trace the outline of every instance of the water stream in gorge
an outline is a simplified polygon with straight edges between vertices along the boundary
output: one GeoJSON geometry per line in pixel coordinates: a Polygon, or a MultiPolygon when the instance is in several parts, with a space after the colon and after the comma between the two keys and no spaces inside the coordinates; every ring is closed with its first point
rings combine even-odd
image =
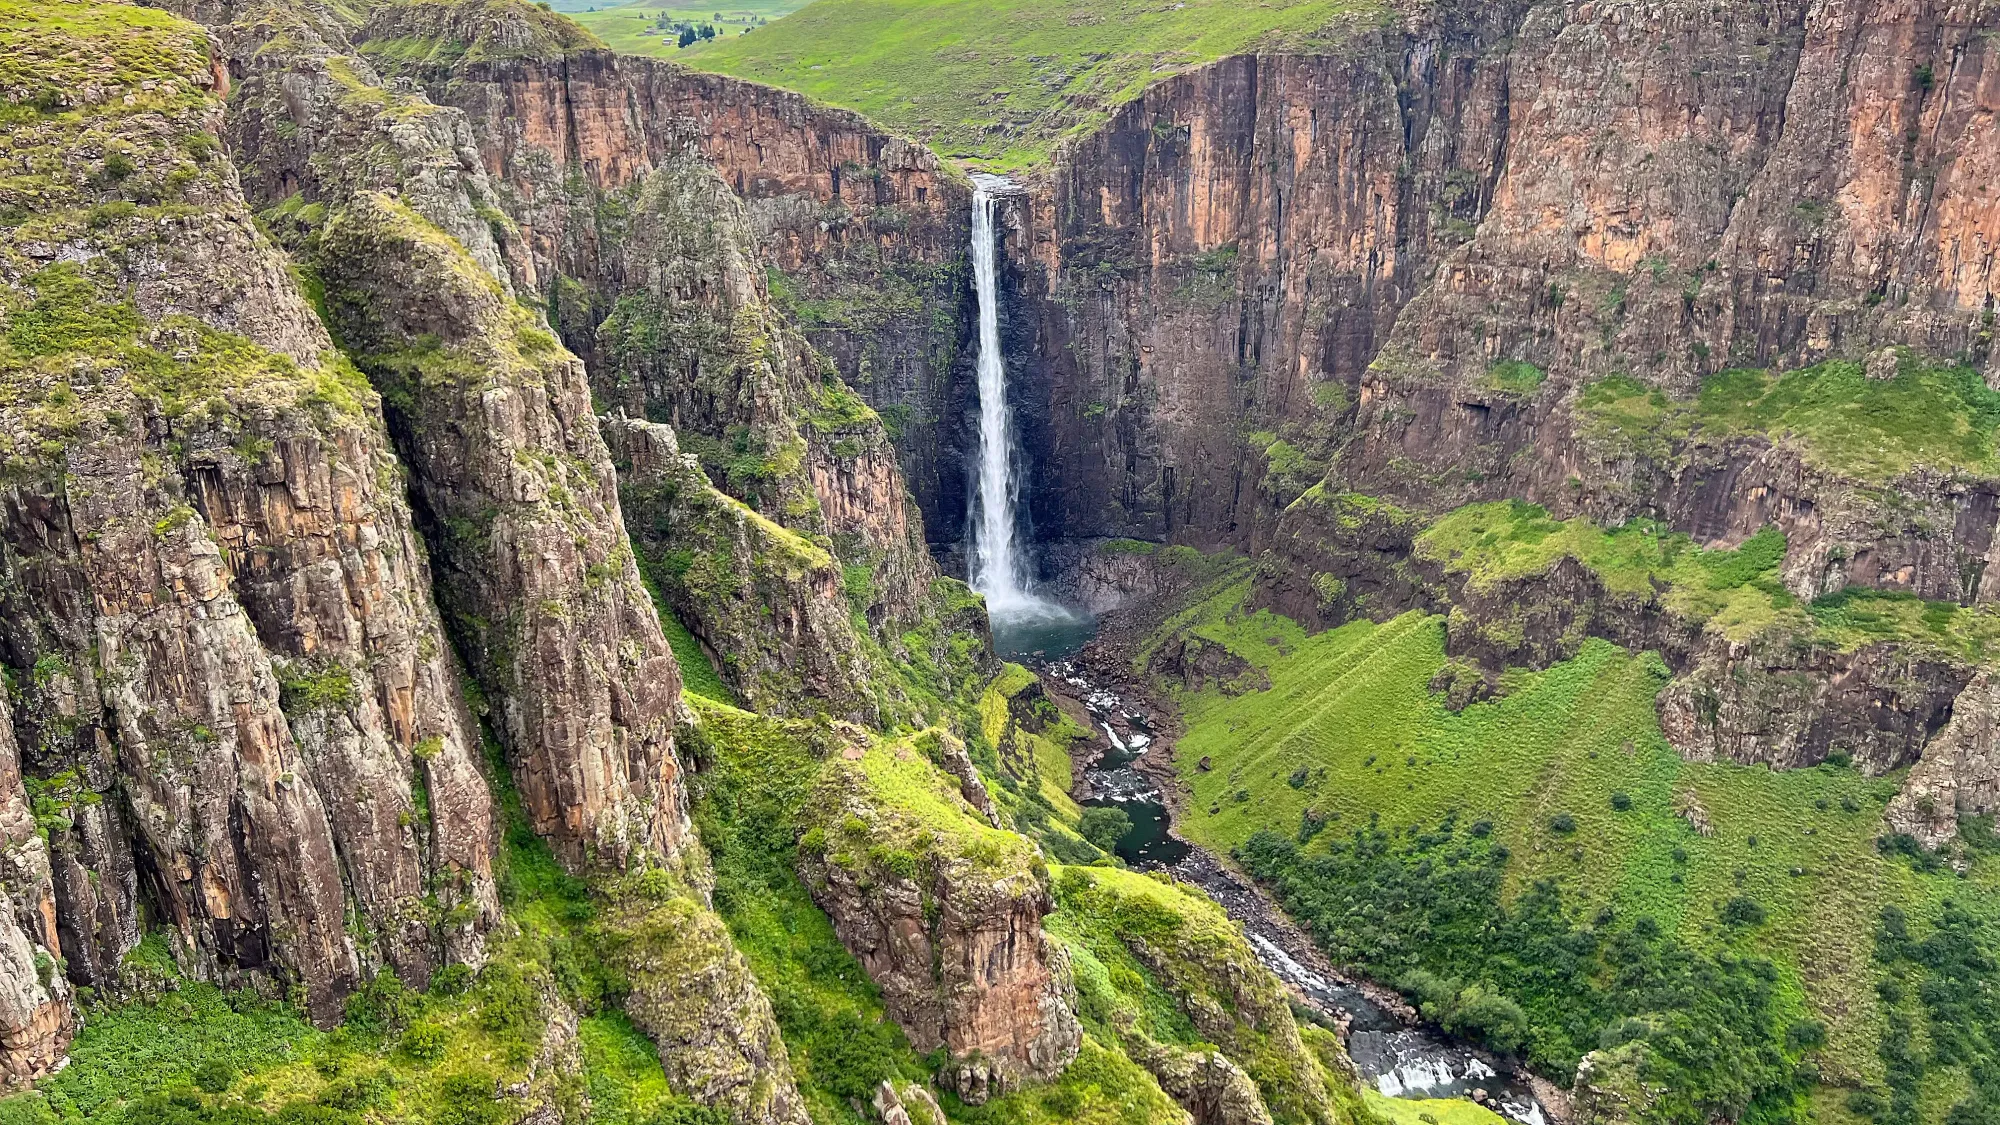
{"type": "Polygon", "coordinates": [[[1003,178],[975,173],[970,254],[978,307],[977,374],[980,412],[971,518],[970,585],[985,597],[996,649],[1002,656],[1032,664],[1051,687],[1081,702],[1105,740],[1083,775],[1085,804],[1122,807],[1132,819],[1132,829],[1115,845],[1119,857],[1137,869],[1167,867],[1179,878],[1205,888],[1243,927],[1259,958],[1329,1020],[1347,1025],[1349,1051],[1362,1077],[1388,1096],[1474,1098],[1526,1125],[1546,1125],[1542,1106],[1524,1085],[1496,1073],[1492,1063],[1476,1051],[1415,1026],[1357,986],[1310,966],[1323,963],[1300,932],[1281,917],[1265,898],[1212,855],[1173,836],[1170,810],[1157,783],[1136,765],[1153,749],[1155,735],[1148,716],[1108,689],[1094,684],[1072,658],[1096,632],[1093,618],[1036,594],[1019,535],[1017,453],[1006,395],[1006,373],[999,340],[998,225],[1001,201],[1015,186],[1003,178]]]}
{"type": "Polygon", "coordinates": [[[1121,807],[1131,818],[1133,828],[1115,845],[1118,856],[1137,869],[1168,868],[1181,880],[1201,886],[1241,925],[1259,959],[1329,1020],[1347,1026],[1349,1051],[1363,1079],[1391,1097],[1473,1099],[1524,1125],[1547,1125],[1543,1106],[1525,1083],[1497,1071],[1495,1061],[1468,1046],[1417,1025],[1358,986],[1331,973],[1304,935],[1273,908],[1265,896],[1207,851],[1179,839],[1172,832],[1171,811],[1158,783],[1138,766],[1157,746],[1150,715],[1114,691],[1095,683],[1073,656],[1094,633],[1094,621],[1079,615],[1063,627],[1008,628],[995,620],[995,646],[1005,658],[1031,664],[1049,686],[1083,704],[1103,741],[1084,771],[1080,791],[1086,805],[1121,807]]]}

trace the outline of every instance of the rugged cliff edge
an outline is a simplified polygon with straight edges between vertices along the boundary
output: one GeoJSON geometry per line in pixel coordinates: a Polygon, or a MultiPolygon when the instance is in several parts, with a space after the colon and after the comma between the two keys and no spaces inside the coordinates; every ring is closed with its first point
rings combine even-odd
{"type": "Polygon", "coordinates": [[[490,874],[493,810],[430,591],[430,577],[373,391],[330,345],[282,255],[256,230],[220,143],[222,77],[201,30],[157,12],[107,4],[81,7],[75,24],[11,26],[9,104],[29,114],[12,128],[4,248],[5,364],[10,391],[4,649],[18,693],[12,704],[34,827],[51,844],[54,914],[35,890],[38,842],[11,828],[25,881],[9,892],[46,922],[30,928],[78,984],[117,994],[121,959],[138,940],[142,901],[186,965],[218,980],[302,988],[313,1013],[329,1019],[362,976],[386,965],[418,983],[446,962],[476,962],[497,911],[490,874]]]}

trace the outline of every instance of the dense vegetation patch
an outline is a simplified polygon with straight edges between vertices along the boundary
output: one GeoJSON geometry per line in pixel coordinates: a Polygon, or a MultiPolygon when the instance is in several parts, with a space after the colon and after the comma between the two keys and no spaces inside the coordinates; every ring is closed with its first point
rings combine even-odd
{"type": "Polygon", "coordinates": [[[1288,0],[1255,6],[1208,0],[1168,4],[1123,3],[1082,8],[1055,0],[821,0],[766,27],[675,53],[689,65],[795,89],[827,102],[861,111],[887,127],[923,139],[946,156],[972,158],[996,171],[1022,169],[1045,158],[1056,139],[1089,129],[1160,78],[1222,57],[1257,50],[1336,49],[1354,22],[1371,23],[1382,9],[1367,0],[1288,0]]]}
{"type": "Polygon", "coordinates": [[[1570,1075],[1587,1051],[1624,1049],[1635,1055],[1638,1080],[1664,1091],[1642,1117],[1663,1122],[1788,1118],[1794,1102],[1798,1054],[1825,1041],[1823,1025],[1781,1016],[1777,970],[1767,959],[1730,950],[1701,951],[1668,934],[1648,915],[1627,919],[1607,907],[1585,921],[1553,881],[1539,881],[1508,905],[1500,897],[1510,850],[1493,842],[1490,830],[1465,831],[1449,816],[1427,832],[1414,825],[1394,834],[1376,824],[1307,852],[1294,839],[1261,829],[1239,850],[1240,858],[1335,957],[1399,985],[1432,1023],[1521,1057],[1559,1079],[1570,1075]]]}

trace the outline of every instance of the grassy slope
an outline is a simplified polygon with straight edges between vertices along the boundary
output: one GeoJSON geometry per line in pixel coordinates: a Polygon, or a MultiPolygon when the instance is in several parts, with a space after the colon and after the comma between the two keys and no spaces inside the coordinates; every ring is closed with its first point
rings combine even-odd
{"type": "MultiPolygon", "coordinates": [[[[1510,886],[1517,891],[1539,877],[1554,878],[1578,901],[1652,916],[1694,942],[1711,945],[1728,940],[1717,922],[1717,906],[1736,894],[1753,896],[1771,912],[1751,941],[1781,965],[1789,1003],[1809,1005],[1833,1026],[1825,1069],[1836,1079],[1878,1075],[1871,941],[1881,905],[1899,902],[1919,917],[1934,913],[1937,900],[1966,888],[1949,874],[1923,875],[1875,853],[1881,811],[1899,781],[1830,767],[1788,772],[1683,761],[1660,737],[1652,703],[1666,673],[1660,661],[1593,641],[1577,658],[1541,673],[1517,675],[1508,697],[1451,714],[1427,685],[1444,661],[1441,619],[1412,613],[1382,625],[1359,622],[1309,638],[1282,617],[1232,614],[1232,590],[1207,605],[1199,631],[1239,652],[1270,674],[1272,690],[1228,699],[1212,692],[1185,699],[1188,730],[1176,754],[1194,798],[1181,827],[1191,838],[1226,850],[1262,827],[1291,833],[1308,807],[1337,815],[1326,837],[1342,835],[1377,815],[1387,827],[1434,823],[1454,810],[1466,821],[1488,819],[1511,852],[1510,886]],[[1676,811],[1695,802],[1705,813],[1713,834],[1702,836],[1676,811]],[[1566,811],[1577,821],[1574,835],[1556,836],[1549,819],[1566,811]],[[1631,799],[1627,812],[1611,807],[1617,791],[1631,799]],[[1213,771],[1194,768],[1207,755],[1213,771]]],[[[1981,857],[1969,877],[1982,891],[2000,883],[2000,865],[1981,857]]]]}
{"type": "Polygon", "coordinates": [[[1987,388],[1977,372],[1962,366],[1937,365],[1905,352],[1892,379],[1873,379],[1857,363],[1832,361],[1796,371],[1727,370],[1707,378],[1697,398],[1676,402],[1628,377],[1616,376],[1585,387],[1577,399],[1581,434],[1617,453],[1665,457],[1675,443],[1695,433],[1715,440],[1749,433],[1798,447],[1809,464],[1863,483],[1884,484],[1918,466],[1983,475],[1999,474],[2000,394],[1987,388]]]}
{"type": "Polygon", "coordinates": [[[1125,0],[1083,8],[1060,0],[819,0],[783,21],[677,54],[689,65],[792,88],[832,104],[857,109],[886,127],[924,139],[946,156],[969,158],[995,171],[1022,168],[1046,156],[1051,141],[1101,121],[1109,111],[1164,75],[1250,50],[1328,46],[1348,20],[1377,11],[1371,0],[1278,0],[1254,5],[1225,0],[1125,0]]]}
{"type": "Polygon", "coordinates": [[[714,25],[723,36],[733,37],[750,28],[785,17],[802,6],[801,0],[738,0],[706,7],[670,0],[638,0],[620,5],[613,0],[568,0],[555,7],[604,40],[611,47],[620,52],[672,58],[687,54],[676,46],[673,36],[651,29],[663,15],[669,25],[683,22],[714,25]]]}
{"type": "Polygon", "coordinates": [[[1489,591],[1501,583],[1537,578],[1568,557],[1583,563],[1613,596],[1636,604],[1656,600],[1676,615],[1736,642],[1748,641],[1767,631],[1790,630],[1846,653],[1885,640],[1920,646],[1959,661],[1981,661],[2000,648],[2000,613],[1993,606],[1963,607],[1944,601],[1925,601],[1904,593],[1855,588],[1802,604],[1783,587],[1779,572],[1786,548],[1785,536],[1775,527],[1765,528],[1735,549],[1702,549],[1687,536],[1642,519],[1608,530],[1581,516],[1557,522],[1541,507],[1512,500],[1468,505],[1441,517],[1415,541],[1416,554],[1466,576],[1471,590],[1489,591]]]}

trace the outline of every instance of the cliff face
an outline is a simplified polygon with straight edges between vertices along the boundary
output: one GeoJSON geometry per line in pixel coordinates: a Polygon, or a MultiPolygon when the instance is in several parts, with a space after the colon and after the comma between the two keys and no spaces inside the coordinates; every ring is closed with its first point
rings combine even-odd
{"type": "MultiPolygon", "coordinates": [[[[1015,368],[1036,378],[1029,443],[1044,451],[1034,489],[1038,529],[1062,537],[1119,534],[1254,547],[1297,493],[1326,473],[1350,488],[1432,510],[1508,495],[1610,518],[1657,514],[1707,539],[1769,518],[1810,531],[1872,505],[1869,497],[1825,496],[1851,483],[1800,470],[1763,434],[1652,458],[1594,447],[1576,409],[1577,385],[1624,373],[1683,397],[1705,376],[1736,364],[1789,368],[1899,345],[1984,366],[1991,207],[1974,186],[1990,156],[1989,54],[1978,12],[1950,5],[1760,6],[1720,13],[1698,6],[1546,3],[1411,15],[1399,29],[1356,39],[1345,56],[1237,58],[1161,83],[1068,151],[1015,222],[1016,283],[1037,324],[1017,337],[1015,368]],[[1528,384],[1503,384],[1495,364],[1533,364],[1528,384]]],[[[1993,522],[1983,486],[1916,480],[1908,490],[1946,509],[1952,541],[1929,546],[1906,534],[1858,536],[1859,582],[1892,582],[1956,597],[1951,554],[1983,561],[1993,522]]]]}
{"type": "MultiPolygon", "coordinates": [[[[492,808],[430,591],[431,580],[373,392],[334,352],[278,251],[257,232],[221,145],[220,73],[198,28],[108,3],[93,18],[132,29],[112,45],[48,27],[9,31],[8,51],[67,93],[15,137],[7,207],[31,213],[0,232],[10,445],[0,549],[1,650],[20,689],[4,768],[15,936],[63,958],[71,981],[114,994],[144,906],[189,969],[224,982],[303,985],[312,1014],[327,1019],[363,974],[385,966],[418,983],[446,961],[477,961],[497,912],[491,880],[492,808]]],[[[22,1075],[47,1065],[66,1032],[61,981],[38,969],[8,1005],[9,1068],[22,1075]]]]}
{"type": "Polygon", "coordinates": [[[852,629],[842,571],[829,553],[772,522],[712,486],[694,456],[680,453],[672,428],[615,415],[604,429],[620,468],[621,501],[631,523],[633,540],[656,587],[706,646],[720,656],[721,673],[747,706],[772,714],[828,709],[857,719],[875,716],[868,662],[852,629]]]}
{"type": "Polygon", "coordinates": [[[409,470],[446,617],[514,771],[532,823],[571,865],[673,856],[687,828],[672,744],[679,679],[623,533],[610,459],[594,423],[584,369],[515,297],[502,257],[509,233],[476,158],[464,116],[415,94],[388,89],[349,45],[347,25],[330,10],[301,7],[197,13],[218,27],[240,79],[229,119],[229,141],[270,224],[313,275],[336,337],[386,395],[391,430],[409,470]]]}
{"type": "MultiPolygon", "coordinates": [[[[645,179],[694,150],[738,199],[759,254],[751,274],[769,273],[770,296],[846,383],[877,405],[890,406],[907,477],[924,512],[946,514],[929,529],[933,542],[956,542],[963,530],[950,514],[963,508],[961,393],[953,391],[959,346],[970,317],[957,315],[969,297],[961,265],[967,237],[969,188],[927,149],[880,132],[857,115],[815,106],[796,94],[577,45],[524,25],[529,15],[510,6],[469,13],[438,3],[387,5],[370,17],[359,47],[467,114],[478,140],[480,158],[520,231],[514,274],[525,290],[548,292],[552,316],[568,343],[598,371],[598,326],[622,294],[646,285],[623,261],[629,208],[645,179]],[[412,60],[395,57],[394,45],[414,34],[474,45],[462,54],[412,60]]],[[[896,528],[877,529],[821,491],[836,535],[846,530],[872,542],[898,539],[896,528]]],[[[685,441],[698,431],[686,420],[673,420],[685,441]]],[[[819,378],[818,361],[805,365],[804,378],[819,378]]],[[[751,282],[762,301],[765,278],[751,282]]]]}
{"type": "Polygon", "coordinates": [[[1539,3],[1426,9],[1325,55],[1236,57],[1162,82],[1074,143],[1009,215],[1010,369],[1021,382],[1036,534],[1074,542],[1108,535],[1271,553],[1258,600],[1313,623],[1457,605],[1451,651],[1487,668],[1560,659],[1586,634],[1664,650],[1680,677],[1660,701],[1663,726],[1686,754],[1791,765],[1845,751],[1882,770],[1914,761],[1948,718],[1976,663],[1915,644],[1833,645],[1797,629],[1732,641],[1563,571],[1484,595],[1407,565],[1416,533],[1469,502],[1520,498],[1609,525],[1649,517],[1704,544],[1735,546],[1770,524],[1787,536],[1778,581],[1802,603],[1855,587],[1972,605],[1993,598],[1997,479],[1976,405],[1996,378],[1990,344],[1993,202],[1977,188],[1993,160],[1990,14],[1960,5],[1736,6],[1539,3]],[[1850,402],[1866,433],[1791,409],[1798,395],[1850,402]],[[1904,433],[1977,432],[1967,451],[1906,452],[1904,433]],[[1923,402],[1902,432],[1889,399],[1923,402]]]}
{"type": "MultiPolygon", "coordinates": [[[[850,378],[867,390],[872,371],[904,371],[957,336],[958,321],[937,315],[938,302],[958,300],[942,240],[958,187],[928,151],[880,134],[854,116],[816,109],[792,95],[611,54],[570,41],[532,8],[421,3],[382,6],[359,31],[359,49],[467,115],[486,177],[501,196],[511,274],[522,292],[546,293],[552,323],[587,364],[595,394],[632,416],[669,424],[717,487],[831,553],[866,624],[857,626],[866,640],[898,666],[945,669],[923,689],[947,695],[965,686],[944,635],[910,649],[964,594],[939,577],[884,422],[849,386],[850,378]],[[399,46],[413,39],[461,44],[462,50],[415,58],[399,46]]],[[[826,701],[846,710],[862,692],[852,683],[826,701]]],[[[716,650],[721,639],[703,634],[704,615],[689,611],[687,624],[716,650]]]]}
{"type": "Polygon", "coordinates": [[[10,719],[0,715],[0,846],[4,846],[6,866],[0,880],[0,893],[6,901],[0,908],[0,963],[5,965],[0,992],[0,1082],[9,1087],[55,1068],[76,1027],[66,981],[55,960],[61,949],[48,846],[38,827],[24,786],[10,719]]]}

